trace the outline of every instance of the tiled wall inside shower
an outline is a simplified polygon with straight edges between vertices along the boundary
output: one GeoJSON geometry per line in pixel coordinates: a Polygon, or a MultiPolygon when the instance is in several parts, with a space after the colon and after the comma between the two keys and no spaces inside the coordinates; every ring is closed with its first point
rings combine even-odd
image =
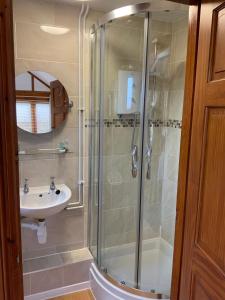
{"type": "MultiPolygon", "coordinates": [[[[136,241],[136,215],[138,196],[138,178],[133,178],[131,172],[131,145],[134,121],[133,123],[133,117],[126,119],[123,115],[120,119],[118,115],[116,106],[118,93],[118,74],[120,70],[132,70],[141,72],[142,68],[143,42],[143,18],[137,17],[125,18],[107,25],[105,32],[105,62],[104,85],[105,94],[104,105],[104,128],[103,133],[104,137],[103,156],[103,176],[104,180],[103,185],[103,197],[102,236],[103,249],[136,241]]],[[[137,124],[135,143],[138,143],[140,126],[137,124]]]]}
{"type": "MultiPolygon", "coordinates": [[[[182,123],[182,115],[187,33],[187,17],[172,23],[152,18],[151,39],[158,38],[158,52],[169,49],[169,56],[160,62],[157,71],[162,75],[157,77],[156,87],[158,100],[155,109],[155,116],[150,116],[149,127],[153,125],[154,131],[151,180],[144,179],[143,239],[146,240],[160,236],[167,241],[172,244],[174,235],[174,226],[176,207],[176,196],[181,127],[182,123]]],[[[114,25],[113,30],[106,33],[106,54],[105,87],[104,116],[103,175],[104,179],[103,188],[103,217],[102,221],[103,241],[103,249],[129,243],[136,242],[136,228],[138,195],[138,183],[137,178],[132,178],[131,171],[131,144],[134,122],[134,118],[119,117],[115,108],[115,104],[118,70],[126,68],[130,65],[136,70],[141,70],[142,42],[142,28],[140,20],[133,23],[125,22],[114,25]],[[128,37],[120,41],[121,37],[119,31],[128,37]],[[133,52],[134,44],[139,46],[133,52]],[[129,56],[124,57],[123,53],[129,53],[129,56]],[[121,25],[124,30],[119,30],[121,25]]],[[[138,143],[140,125],[137,117],[136,143],[138,143]]],[[[150,54],[153,60],[154,47],[150,54]]],[[[152,91],[150,91],[150,98],[152,97],[152,91]]],[[[146,99],[150,103],[152,99],[146,99]]]]}
{"type": "MultiPolygon", "coordinates": [[[[182,114],[184,95],[185,63],[186,59],[187,39],[187,27],[188,23],[187,16],[182,16],[174,22],[160,22],[154,19],[153,13],[152,30],[152,40],[157,39],[157,52],[160,53],[169,49],[169,55],[166,59],[159,60],[155,70],[156,80],[155,87],[156,99],[156,104],[152,105],[154,84],[153,82],[154,74],[150,77],[150,92],[147,101],[147,108],[149,112],[149,119],[153,119],[153,146],[152,157],[151,180],[145,179],[144,188],[144,205],[143,224],[144,230],[143,239],[146,240],[155,237],[160,237],[172,245],[174,239],[177,187],[178,170],[180,147],[180,141],[182,122],[182,114]]],[[[150,54],[154,62],[154,46],[152,45],[150,54]]]]}
{"type": "MultiPolygon", "coordinates": [[[[174,238],[176,205],[178,170],[180,149],[181,128],[166,127],[165,132],[165,157],[164,166],[163,185],[162,194],[161,215],[162,237],[171,244],[173,244],[174,238]]],[[[170,84],[168,99],[167,115],[167,119],[182,120],[182,114],[184,95],[184,88],[187,44],[188,24],[187,17],[185,17],[176,22],[172,23],[172,32],[171,55],[169,66],[170,84]]]]}

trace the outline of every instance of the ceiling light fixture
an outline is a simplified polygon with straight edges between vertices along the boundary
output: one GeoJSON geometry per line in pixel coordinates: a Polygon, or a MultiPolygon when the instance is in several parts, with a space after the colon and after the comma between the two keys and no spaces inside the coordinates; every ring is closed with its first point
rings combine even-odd
{"type": "Polygon", "coordinates": [[[41,25],[40,27],[42,31],[46,32],[50,34],[57,35],[62,35],[67,33],[71,30],[70,29],[65,27],[51,26],[45,25],[41,25]]]}

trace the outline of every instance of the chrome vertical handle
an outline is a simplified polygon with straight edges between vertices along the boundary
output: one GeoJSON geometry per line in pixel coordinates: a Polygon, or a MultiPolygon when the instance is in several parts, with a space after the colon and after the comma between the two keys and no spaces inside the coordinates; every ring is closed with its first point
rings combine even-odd
{"type": "Polygon", "coordinates": [[[150,147],[152,146],[148,147],[146,154],[147,160],[147,168],[146,177],[149,181],[151,178],[151,168],[152,152],[152,147],[150,147]]]}
{"type": "Polygon", "coordinates": [[[138,149],[137,145],[134,145],[131,150],[132,162],[132,177],[135,177],[133,178],[137,177],[137,167],[138,153],[138,149]]]}

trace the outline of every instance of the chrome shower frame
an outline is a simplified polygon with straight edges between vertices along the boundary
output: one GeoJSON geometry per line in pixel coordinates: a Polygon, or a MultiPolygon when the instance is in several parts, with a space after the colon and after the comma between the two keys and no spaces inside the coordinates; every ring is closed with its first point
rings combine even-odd
{"type": "Polygon", "coordinates": [[[125,6],[117,9],[115,9],[108,13],[104,15],[99,19],[98,24],[99,26],[103,26],[110,22],[121,18],[130,16],[143,12],[149,12],[150,10],[150,3],[148,2],[144,2],[146,3],[140,3],[138,4],[125,6]]]}

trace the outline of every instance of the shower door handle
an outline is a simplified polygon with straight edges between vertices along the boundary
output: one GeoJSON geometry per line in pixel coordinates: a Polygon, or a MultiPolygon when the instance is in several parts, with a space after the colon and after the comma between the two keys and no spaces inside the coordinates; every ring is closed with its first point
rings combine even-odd
{"type": "Polygon", "coordinates": [[[152,154],[152,147],[150,147],[152,146],[148,147],[146,154],[147,160],[147,166],[146,179],[150,180],[151,178],[151,170],[152,154]]]}
{"type": "Polygon", "coordinates": [[[132,176],[133,178],[137,177],[137,169],[138,153],[138,149],[137,145],[134,145],[132,148],[131,152],[132,160],[132,176]]]}

